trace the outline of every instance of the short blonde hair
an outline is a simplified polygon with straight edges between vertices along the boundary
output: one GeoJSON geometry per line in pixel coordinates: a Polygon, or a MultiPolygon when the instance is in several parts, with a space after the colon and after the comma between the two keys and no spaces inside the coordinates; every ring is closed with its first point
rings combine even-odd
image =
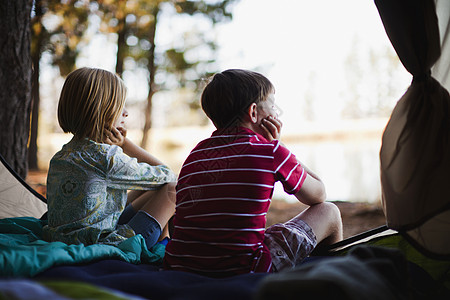
{"type": "Polygon", "coordinates": [[[80,68],[70,73],[67,77],[61,92],[58,107],[58,117],[59,123],[64,132],[69,132],[80,138],[89,138],[97,142],[102,142],[105,128],[110,129],[121,113],[124,106],[126,95],[126,88],[124,82],[117,75],[105,70],[93,68],[80,68]]]}

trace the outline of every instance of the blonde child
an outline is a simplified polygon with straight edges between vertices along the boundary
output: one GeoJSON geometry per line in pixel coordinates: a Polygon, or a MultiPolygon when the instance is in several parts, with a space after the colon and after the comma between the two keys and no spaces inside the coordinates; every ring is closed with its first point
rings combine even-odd
{"type": "Polygon", "coordinates": [[[44,234],[48,240],[76,244],[82,243],[86,245],[99,243],[115,245],[137,234],[142,234],[149,249],[167,235],[167,224],[175,210],[175,197],[174,190],[176,177],[172,171],[159,160],[135,144],[127,138],[124,119],[129,115],[125,108],[126,88],[122,80],[117,76],[105,70],[90,68],[80,68],[69,74],[62,89],[58,107],[58,120],[63,131],[74,135],[71,141],[62,147],[51,160],[47,179],[48,225],[44,227],[44,234]]]}

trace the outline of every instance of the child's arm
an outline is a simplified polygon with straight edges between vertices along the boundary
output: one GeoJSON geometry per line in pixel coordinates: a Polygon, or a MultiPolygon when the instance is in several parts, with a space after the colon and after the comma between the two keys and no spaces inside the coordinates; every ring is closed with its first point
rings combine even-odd
{"type": "Polygon", "coordinates": [[[135,157],[138,161],[139,162],[144,162],[150,165],[163,165],[163,162],[162,162],[154,156],[149,153],[145,150],[132,142],[132,141],[127,138],[125,138],[125,140],[122,146],[124,153],[131,157],[135,157]]]}
{"type": "Polygon", "coordinates": [[[105,141],[107,144],[120,146],[123,150],[124,153],[131,157],[135,158],[140,162],[144,162],[150,165],[163,165],[163,162],[162,162],[142,148],[135,144],[130,140],[126,136],[126,129],[121,127],[117,128],[113,128],[109,130],[105,130],[106,134],[105,141]]]}
{"type": "MultiPolygon", "coordinates": [[[[312,205],[324,202],[326,199],[326,193],[324,185],[320,178],[313,172],[303,164],[299,162],[307,173],[307,176],[300,190],[295,194],[296,198],[303,203],[307,205],[312,205]]],[[[271,116],[262,120],[260,126],[263,128],[264,136],[267,140],[271,141],[275,139],[280,139],[281,134],[282,122],[278,119],[271,116]]]]}
{"type": "MultiPolygon", "coordinates": [[[[320,178],[313,172],[303,164],[299,162],[307,173],[306,178],[300,190],[295,194],[296,198],[303,203],[307,205],[312,205],[324,202],[326,199],[326,193],[324,185],[320,178]]],[[[262,120],[260,125],[263,129],[265,138],[270,141],[276,139],[280,139],[281,134],[282,122],[278,119],[271,116],[262,120]]]]}
{"type": "Polygon", "coordinates": [[[325,187],[323,183],[319,177],[303,164],[300,162],[303,168],[307,173],[306,178],[301,188],[295,195],[297,199],[301,202],[307,205],[312,205],[321,203],[326,200],[326,192],[325,187]]]}

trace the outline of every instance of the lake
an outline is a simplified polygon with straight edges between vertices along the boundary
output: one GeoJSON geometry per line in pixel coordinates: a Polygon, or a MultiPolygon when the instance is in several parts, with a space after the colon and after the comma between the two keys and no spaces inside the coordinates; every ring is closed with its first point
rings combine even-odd
{"type": "MultiPolygon", "coordinates": [[[[298,158],[302,162],[318,175],[324,182],[327,190],[328,200],[336,200],[356,202],[375,202],[380,200],[380,184],[379,155],[382,131],[387,121],[385,118],[380,120],[365,120],[346,122],[341,122],[337,125],[332,123],[319,126],[310,124],[301,128],[283,131],[282,141],[298,158]]],[[[182,164],[191,150],[200,140],[209,137],[214,127],[184,127],[182,128],[156,128],[152,130],[148,150],[172,168],[175,172],[179,172],[182,164]]],[[[53,154],[63,146],[72,136],[54,132],[50,137],[41,137],[40,150],[40,160],[43,168],[48,167],[48,162],[53,154]]],[[[281,184],[277,184],[274,193],[274,199],[282,199],[290,202],[297,201],[295,197],[287,195],[283,190],[281,184]]],[[[127,137],[136,142],[140,141],[141,134],[139,130],[130,130],[127,137]]]]}
{"type": "MultiPolygon", "coordinates": [[[[380,175],[379,152],[381,144],[381,138],[365,138],[338,140],[329,140],[291,144],[286,142],[286,145],[298,158],[301,161],[320,177],[326,186],[328,200],[336,200],[356,202],[375,202],[380,200],[381,193],[380,180],[380,175]]],[[[282,189],[281,184],[275,189],[275,197],[290,201],[297,201],[295,197],[286,195],[282,189]]]]}
{"type": "MultiPolygon", "coordinates": [[[[356,202],[375,202],[380,200],[381,191],[380,184],[379,155],[382,132],[388,119],[377,119],[375,120],[365,120],[346,122],[340,122],[338,126],[334,124],[323,125],[319,127],[314,125],[304,126],[302,130],[297,129],[283,132],[282,141],[298,158],[302,162],[318,175],[324,182],[327,190],[328,200],[336,200],[356,202]]],[[[170,165],[174,170],[179,171],[185,158],[199,140],[209,137],[214,128],[187,128],[156,130],[152,133],[152,151],[170,165]]],[[[274,198],[290,201],[297,201],[295,197],[287,195],[282,189],[281,184],[277,184],[274,194],[274,198]]]]}

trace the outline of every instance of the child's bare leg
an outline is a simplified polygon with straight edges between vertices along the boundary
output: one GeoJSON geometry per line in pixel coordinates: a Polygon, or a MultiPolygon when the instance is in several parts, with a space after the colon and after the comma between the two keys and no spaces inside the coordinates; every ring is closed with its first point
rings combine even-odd
{"type": "Polygon", "coordinates": [[[147,191],[144,190],[132,190],[128,192],[127,197],[127,205],[131,203],[141,196],[147,191]]]}
{"type": "Polygon", "coordinates": [[[175,183],[167,183],[159,189],[155,191],[149,191],[145,193],[137,199],[132,202],[133,208],[145,211],[158,221],[162,228],[166,227],[169,220],[175,213],[175,205],[176,201],[175,194],[175,183]],[[144,205],[140,206],[141,202],[144,205]]]}
{"type": "Polygon", "coordinates": [[[169,224],[167,223],[164,227],[158,240],[159,241],[160,241],[167,237],[170,237],[169,230],[169,224]]]}
{"type": "Polygon", "coordinates": [[[144,193],[131,202],[131,206],[138,212],[136,214],[128,223],[134,230],[137,234],[139,233],[143,235],[146,241],[148,247],[152,247],[157,241],[161,240],[168,235],[168,229],[166,229],[169,220],[173,215],[175,211],[175,183],[169,183],[162,186],[157,190],[144,192],[144,193]]]}
{"type": "Polygon", "coordinates": [[[132,190],[128,192],[127,197],[127,201],[125,210],[122,213],[118,221],[118,224],[124,224],[129,222],[143,206],[147,201],[148,199],[153,197],[150,194],[157,192],[155,191],[136,190],[132,190]],[[148,192],[148,196],[143,197],[141,196],[148,192]]]}
{"type": "Polygon", "coordinates": [[[318,204],[314,205],[308,208],[291,220],[294,221],[298,218],[302,220],[308,224],[311,228],[316,236],[318,245],[329,245],[342,240],[343,236],[342,221],[340,212],[337,206],[332,203],[328,202],[318,204]]]}
{"type": "Polygon", "coordinates": [[[153,201],[151,200],[158,196],[156,196],[159,190],[149,190],[145,191],[137,190],[133,190],[128,193],[127,198],[128,196],[127,203],[127,204],[131,204],[131,205],[136,212],[142,209],[148,201],[153,201]]]}

